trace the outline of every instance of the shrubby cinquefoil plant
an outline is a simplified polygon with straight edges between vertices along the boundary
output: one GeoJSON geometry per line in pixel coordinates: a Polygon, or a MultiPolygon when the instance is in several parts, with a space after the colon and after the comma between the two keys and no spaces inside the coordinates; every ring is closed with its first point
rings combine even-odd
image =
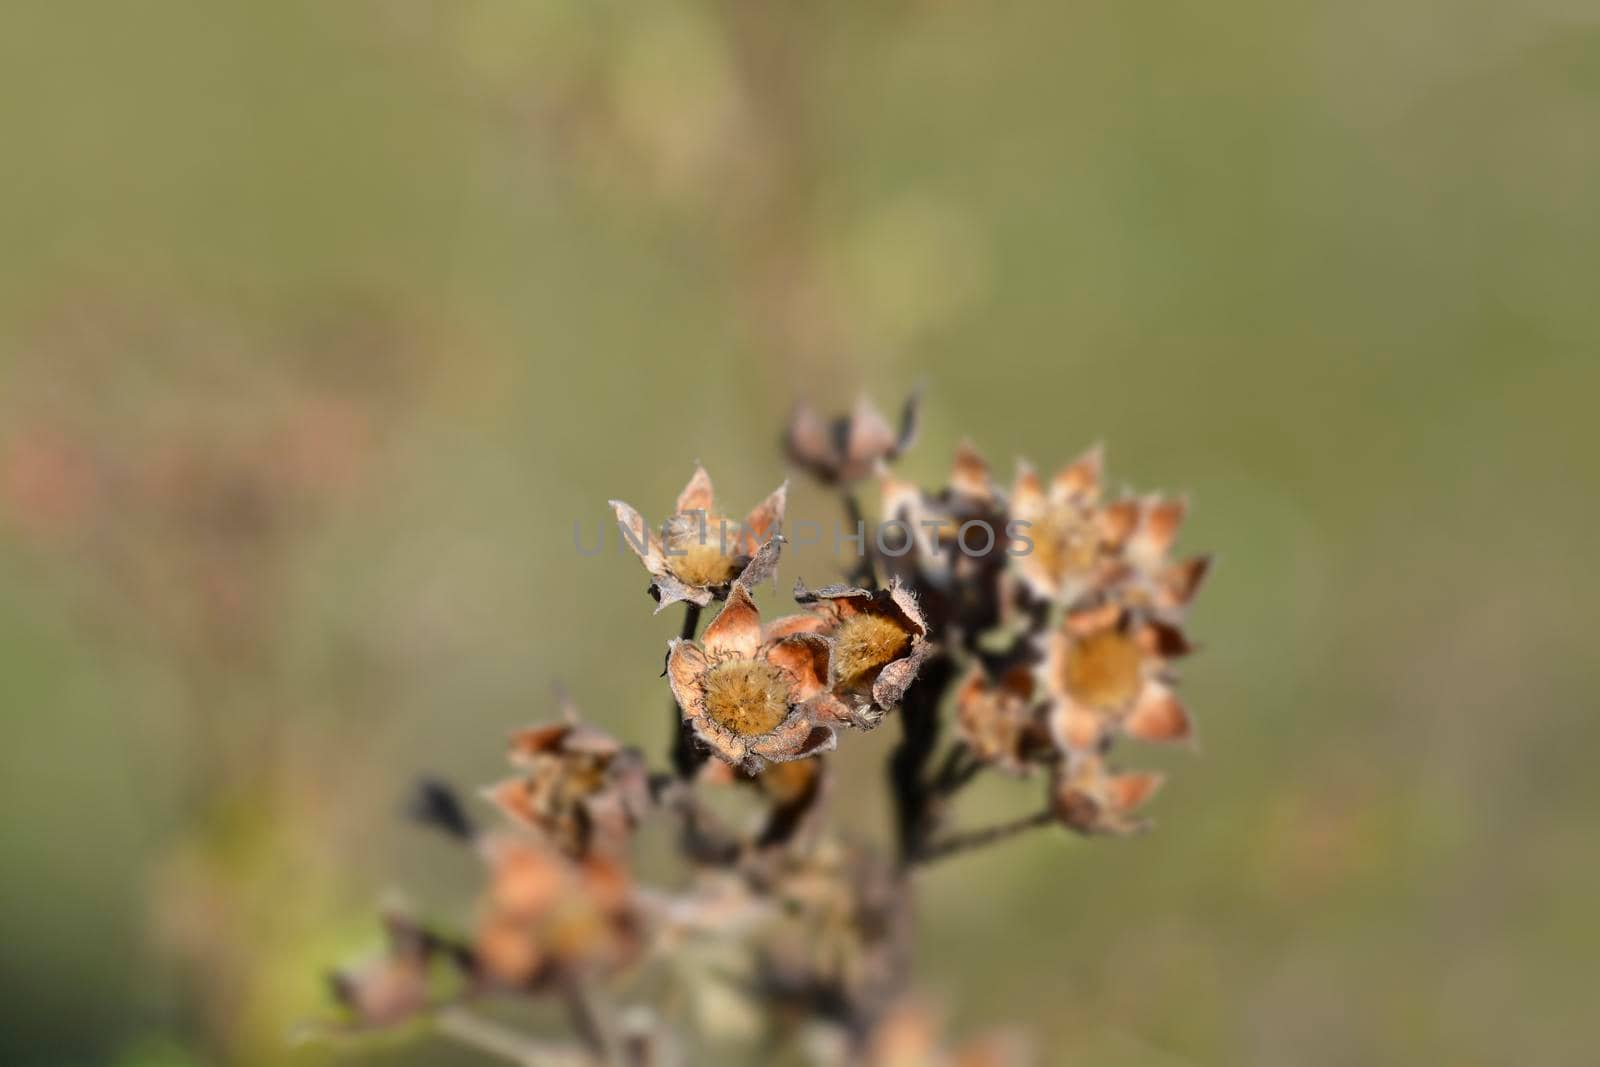
{"type": "Polygon", "coordinates": [[[701,466],[659,529],[623,502],[611,502],[622,532],[649,572],[658,609],[684,601],[683,627],[665,646],[673,729],[666,762],[653,769],[644,754],[585,722],[567,700],[557,721],[522,729],[509,740],[512,775],[483,791],[503,825],[484,829],[449,788],[430,782],[416,792],[416,815],[470,847],[484,867],[485,887],[475,920],[452,934],[391,911],[387,951],[333,979],[346,1033],[426,1019],[440,1032],[524,1064],[646,1065],[721,1062],[737,1040],[767,1051],[786,1041],[819,1064],[1014,1064],[1026,1059],[1018,1042],[990,1041],[944,1052],[937,1022],[912,994],[912,897],[919,868],[1040,826],[1118,836],[1141,830],[1161,775],[1116,767],[1113,755],[1124,744],[1191,742],[1195,728],[1176,691],[1174,664],[1192,651],[1183,624],[1209,560],[1172,554],[1187,505],[1180,499],[1106,495],[1099,447],[1066,464],[1047,484],[1025,463],[1006,494],[975,447],[960,446],[947,485],[931,491],[888,473],[916,427],[914,397],[896,433],[869,403],[830,423],[800,407],[785,438],[792,460],[843,493],[852,524],[861,516],[852,486],[873,477],[882,491],[882,525],[862,536],[863,557],[829,585],[794,584],[795,612],[764,621],[750,594],[780,567],[785,489],[780,487],[736,526],[721,516],[701,466]],[[894,721],[899,736],[883,782],[894,811],[893,848],[879,849],[832,820],[833,750],[894,721]],[[1040,806],[995,827],[952,829],[954,801],[970,782],[988,770],[1040,782],[1040,806]],[[549,1042],[524,1036],[474,1009],[490,996],[554,997],[569,1012],[571,1035],[549,1042]],[[655,822],[670,827],[684,871],[653,886],[639,878],[638,833],[655,822]],[[721,602],[702,631],[702,609],[721,602]]]}

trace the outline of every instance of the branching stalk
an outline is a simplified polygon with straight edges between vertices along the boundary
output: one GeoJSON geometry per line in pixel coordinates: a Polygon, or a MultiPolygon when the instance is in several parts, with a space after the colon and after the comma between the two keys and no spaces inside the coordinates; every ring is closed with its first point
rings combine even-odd
{"type": "Polygon", "coordinates": [[[995,844],[1033,829],[1054,824],[1056,819],[1052,811],[1046,809],[1016,819],[980,829],[952,834],[944,838],[927,844],[917,854],[914,861],[918,864],[925,864],[965,852],[995,844]]]}

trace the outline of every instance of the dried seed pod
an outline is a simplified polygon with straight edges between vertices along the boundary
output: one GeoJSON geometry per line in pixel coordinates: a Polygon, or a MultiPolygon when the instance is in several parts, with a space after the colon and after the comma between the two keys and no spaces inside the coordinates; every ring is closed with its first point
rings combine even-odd
{"type": "Polygon", "coordinates": [[[847,484],[869,477],[880,465],[893,462],[911,446],[916,435],[920,394],[914,391],[904,405],[898,430],[894,429],[866,396],[860,397],[849,415],[826,421],[807,404],[799,403],[793,409],[785,435],[785,448],[791,460],[828,485],[847,484]]]}

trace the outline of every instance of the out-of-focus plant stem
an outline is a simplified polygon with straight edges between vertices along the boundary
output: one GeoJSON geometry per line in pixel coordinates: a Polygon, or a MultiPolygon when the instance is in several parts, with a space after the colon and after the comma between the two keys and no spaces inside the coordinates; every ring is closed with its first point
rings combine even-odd
{"type": "Polygon", "coordinates": [[[1052,825],[1056,820],[1053,811],[1047,809],[981,829],[952,834],[942,839],[925,844],[916,855],[913,862],[923,864],[975,849],[995,844],[1032,829],[1052,825]]]}
{"type": "Polygon", "coordinates": [[[460,1044],[524,1067],[599,1067],[599,1062],[575,1047],[537,1042],[515,1030],[484,1018],[463,1007],[455,1006],[440,1011],[435,1018],[436,1031],[460,1044]]]}
{"type": "Polygon", "coordinates": [[[926,767],[938,744],[940,728],[939,707],[953,672],[953,664],[947,655],[939,654],[926,660],[917,678],[904,695],[899,716],[903,731],[902,740],[889,758],[888,777],[895,812],[897,856],[902,869],[909,867],[921,853],[923,844],[933,828],[936,817],[934,792],[925,776],[926,767]]]}

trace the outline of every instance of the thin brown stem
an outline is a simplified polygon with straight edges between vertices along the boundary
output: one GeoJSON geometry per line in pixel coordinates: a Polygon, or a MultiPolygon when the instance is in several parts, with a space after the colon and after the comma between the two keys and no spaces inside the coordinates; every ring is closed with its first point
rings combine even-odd
{"type": "Polygon", "coordinates": [[[1033,829],[1053,824],[1055,820],[1054,812],[1046,809],[1013,820],[977,830],[954,833],[942,839],[928,843],[916,854],[915,863],[925,864],[954,855],[995,844],[1033,829]]]}
{"type": "Polygon", "coordinates": [[[618,1037],[614,1011],[592,986],[581,977],[573,977],[562,985],[569,1016],[575,1031],[591,1052],[596,1062],[606,1064],[620,1064],[618,1037]]]}
{"type": "Polygon", "coordinates": [[[933,777],[930,787],[939,797],[948,798],[970,783],[986,766],[964,742],[958,742],[949,749],[933,777]]]}
{"type": "MultiPolygon", "coordinates": [[[[672,741],[669,749],[672,767],[680,778],[686,780],[691,778],[705,760],[705,753],[698,744],[674,697],[669,697],[670,728],[672,741]]],[[[693,640],[697,633],[702,610],[700,605],[685,601],[685,612],[679,636],[681,640],[693,640]]]]}
{"type": "Polygon", "coordinates": [[[860,535],[861,539],[857,550],[858,558],[849,571],[849,583],[867,588],[876,588],[876,580],[872,554],[867,539],[868,529],[859,500],[854,490],[847,486],[841,490],[841,498],[852,537],[860,535]]]}

